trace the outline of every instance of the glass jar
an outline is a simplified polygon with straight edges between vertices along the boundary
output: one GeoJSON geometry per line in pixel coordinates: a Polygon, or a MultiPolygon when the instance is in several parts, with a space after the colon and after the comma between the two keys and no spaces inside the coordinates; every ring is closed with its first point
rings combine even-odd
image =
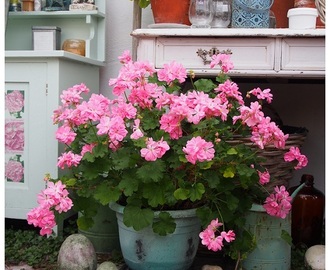
{"type": "MultiPolygon", "coordinates": [[[[321,243],[323,229],[325,205],[325,197],[323,193],[314,187],[314,177],[308,174],[304,174],[301,179],[301,184],[305,182],[305,185],[297,194],[292,203],[292,236],[293,244],[298,245],[304,244],[308,247],[321,243]]],[[[297,186],[289,189],[290,195],[297,187],[297,186]]]]}
{"type": "Polygon", "coordinates": [[[231,0],[213,0],[213,6],[214,12],[213,19],[211,25],[212,27],[217,28],[227,28],[229,25],[231,21],[231,0]]]}
{"type": "Polygon", "coordinates": [[[85,40],[77,39],[68,39],[63,42],[62,49],[65,51],[73,53],[78,55],[85,56],[85,40]]]}
{"type": "Polygon", "coordinates": [[[214,12],[213,11],[213,0],[191,0],[189,10],[189,19],[192,25],[190,26],[193,28],[211,28],[210,24],[212,21],[214,12]]]}

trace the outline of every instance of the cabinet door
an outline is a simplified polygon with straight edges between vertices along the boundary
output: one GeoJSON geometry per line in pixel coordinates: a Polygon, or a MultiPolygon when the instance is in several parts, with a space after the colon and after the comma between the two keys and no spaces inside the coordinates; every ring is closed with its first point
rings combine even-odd
{"type": "Polygon", "coordinates": [[[46,114],[46,96],[47,62],[35,63],[13,62],[6,62],[5,67],[6,74],[5,75],[5,217],[10,218],[25,219],[28,211],[36,206],[37,194],[44,188],[45,184],[43,180],[45,173],[47,158],[46,146],[49,140],[54,139],[47,134],[47,125],[51,124],[51,119],[47,119],[46,114]]]}

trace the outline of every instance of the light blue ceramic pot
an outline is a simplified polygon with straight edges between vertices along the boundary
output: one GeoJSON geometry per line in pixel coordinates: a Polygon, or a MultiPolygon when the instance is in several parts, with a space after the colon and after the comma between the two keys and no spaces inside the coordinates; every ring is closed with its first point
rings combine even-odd
{"type": "Polygon", "coordinates": [[[254,204],[246,217],[245,229],[254,234],[256,238],[257,246],[253,252],[249,254],[248,258],[243,261],[243,269],[248,270],[289,270],[291,262],[291,247],[281,236],[283,230],[291,234],[291,216],[290,214],[284,219],[279,218],[268,215],[261,205],[254,204]]]}
{"type": "MultiPolygon", "coordinates": [[[[250,253],[248,257],[243,262],[243,270],[289,270],[291,267],[291,246],[282,237],[283,230],[284,231],[291,235],[291,212],[284,219],[271,216],[266,212],[262,205],[253,204],[246,217],[245,229],[251,232],[256,238],[257,246],[254,251],[250,253]]],[[[294,199],[299,190],[305,185],[303,184],[290,196],[294,199]]]]}
{"type": "MultiPolygon", "coordinates": [[[[193,263],[199,244],[199,234],[201,230],[201,224],[199,219],[197,218],[195,209],[188,210],[168,211],[176,221],[176,229],[174,233],[166,236],[161,236],[153,232],[151,226],[140,231],[136,231],[132,228],[126,227],[123,222],[123,213],[124,207],[117,204],[111,204],[110,208],[116,211],[119,231],[119,236],[122,253],[126,264],[130,269],[135,270],[184,270],[189,269],[193,263]]],[[[154,216],[157,218],[157,211],[154,216]]]]}

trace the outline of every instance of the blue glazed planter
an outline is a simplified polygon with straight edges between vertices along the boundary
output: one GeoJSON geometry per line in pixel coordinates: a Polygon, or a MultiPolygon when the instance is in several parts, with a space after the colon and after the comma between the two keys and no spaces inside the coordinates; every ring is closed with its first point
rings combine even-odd
{"type": "Polygon", "coordinates": [[[256,238],[257,246],[253,252],[249,254],[248,258],[243,261],[243,269],[248,270],[289,270],[291,263],[291,247],[281,236],[283,230],[291,234],[291,213],[284,219],[279,218],[268,215],[262,206],[254,204],[246,217],[245,229],[254,234],[256,238]]]}
{"type": "MultiPolygon", "coordinates": [[[[177,211],[168,211],[176,221],[176,229],[174,233],[166,236],[160,236],[152,231],[151,226],[140,231],[136,231],[132,228],[126,227],[123,222],[123,213],[124,207],[117,204],[111,204],[109,207],[116,211],[119,231],[119,236],[122,253],[126,264],[130,269],[135,270],[185,270],[189,269],[193,263],[199,243],[199,234],[201,230],[201,224],[195,213],[196,209],[177,211]]],[[[154,217],[157,218],[157,212],[154,217]]]]}

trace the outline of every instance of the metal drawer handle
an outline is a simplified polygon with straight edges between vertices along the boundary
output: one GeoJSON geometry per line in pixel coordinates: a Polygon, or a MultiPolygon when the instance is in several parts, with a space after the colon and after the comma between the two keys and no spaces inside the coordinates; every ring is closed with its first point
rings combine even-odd
{"type": "Polygon", "coordinates": [[[204,65],[210,64],[211,62],[211,60],[209,60],[208,61],[207,56],[211,57],[220,53],[225,54],[232,54],[231,50],[229,49],[221,51],[215,47],[214,47],[209,50],[201,49],[201,48],[196,51],[197,55],[198,56],[202,58],[204,65]]]}

